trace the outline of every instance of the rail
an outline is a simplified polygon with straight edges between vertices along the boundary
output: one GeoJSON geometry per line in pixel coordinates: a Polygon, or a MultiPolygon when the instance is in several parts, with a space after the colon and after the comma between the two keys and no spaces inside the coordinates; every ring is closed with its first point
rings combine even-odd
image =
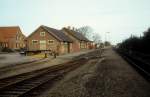
{"type": "Polygon", "coordinates": [[[36,95],[38,95],[45,89],[52,86],[55,82],[61,79],[68,73],[85,64],[90,59],[101,58],[101,52],[98,50],[96,50],[96,51],[88,53],[89,54],[81,55],[80,57],[73,60],[69,62],[62,64],[56,65],[43,69],[26,73],[10,77],[4,79],[0,79],[0,97],[36,97],[36,95]]]}

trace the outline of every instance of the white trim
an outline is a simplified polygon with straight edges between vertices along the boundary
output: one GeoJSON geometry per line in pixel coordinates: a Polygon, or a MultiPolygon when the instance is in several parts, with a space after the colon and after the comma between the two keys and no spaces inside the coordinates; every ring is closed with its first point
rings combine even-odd
{"type": "Polygon", "coordinates": [[[54,40],[48,40],[48,44],[54,44],[54,40]]]}
{"type": "Polygon", "coordinates": [[[43,30],[41,33],[40,31],[40,36],[45,36],[45,32],[43,30]]]}
{"type": "Polygon", "coordinates": [[[32,40],[32,45],[33,44],[38,44],[38,40],[32,40]],[[33,43],[34,42],[36,41],[36,43],[33,43]]]}

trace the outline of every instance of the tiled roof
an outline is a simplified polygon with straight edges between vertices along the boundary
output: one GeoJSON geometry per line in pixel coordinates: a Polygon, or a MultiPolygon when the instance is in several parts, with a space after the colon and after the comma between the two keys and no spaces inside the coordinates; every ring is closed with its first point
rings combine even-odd
{"type": "Polygon", "coordinates": [[[17,26],[12,26],[10,27],[0,27],[0,41],[2,42],[6,42],[11,38],[15,37],[17,32],[21,29],[17,26]]]}
{"type": "Polygon", "coordinates": [[[80,33],[76,31],[65,28],[62,29],[66,31],[69,33],[77,39],[81,41],[88,41],[86,42],[90,41],[84,36],[80,33]]]}
{"type": "Polygon", "coordinates": [[[45,26],[42,25],[41,27],[42,27],[51,34],[59,40],[61,41],[68,42],[72,42],[72,40],[67,36],[60,30],[59,30],[45,26]]]}

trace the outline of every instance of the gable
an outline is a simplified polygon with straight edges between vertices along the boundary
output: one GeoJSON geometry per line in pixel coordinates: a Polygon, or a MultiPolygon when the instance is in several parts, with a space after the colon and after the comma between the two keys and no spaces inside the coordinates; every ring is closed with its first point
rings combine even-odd
{"type": "Polygon", "coordinates": [[[60,30],[59,30],[45,26],[41,26],[51,34],[55,36],[58,40],[65,42],[72,42],[72,40],[60,30]]]}
{"type": "Polygon", "coordinates": [[[39,40],[52,39],[58,41],[60,41],[52,35],[47,31],[41,27],[40,27],[38,28],[32,33],[28,36],[27,40],[32,40],[30,39],[39,40]],[[40,36],[41,31],[42,32],[45,32],[45,36],[40,36]]]}
{"type": "Polygon", "coordinates": [[[53,36],[54,38],[57,39],[58,41],[61,41],[61,42],[74,42],[66,35],[61,30],[57,30],[57,29],[51,28],[46,26],[44,26],[43,25],[38,28],[28,36],[27,40],[32,37],[35,36],[35,37],[38,37],[38,40],[40,37],[38,35],[36,35],[36,33],[38,33],[37,31],[40,31],[41,30],[41,31],[44,31],[50,34],[49,35],[53,36]],[[35,35],[34,35],[35,34],[35,35]]]}

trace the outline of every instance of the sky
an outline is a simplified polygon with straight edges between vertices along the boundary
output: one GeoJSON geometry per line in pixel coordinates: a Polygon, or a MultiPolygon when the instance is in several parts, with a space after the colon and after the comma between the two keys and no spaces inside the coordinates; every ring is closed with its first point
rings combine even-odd
{"type": "Polygon", "coordinates": [[[53,28],[60,29],[63,27],[72,26],[78,28],[84,26],[90,26],[93,30],[95,33],[99,33],[100,36],[102,41],[106,41],[105,40],[109,41],[113,44],[114,44],[118,43],[131,36],[131,34],[134,35],[140,36],[146,30],[150,27],[150,0],[0,0],[0,26],[20,26],[21,29],[23,33],[27,36],[31,33],[41,25],[45,25],[53,28]],[[106,32],[110,32],[111,33],[106,33],[106,32]]]}

